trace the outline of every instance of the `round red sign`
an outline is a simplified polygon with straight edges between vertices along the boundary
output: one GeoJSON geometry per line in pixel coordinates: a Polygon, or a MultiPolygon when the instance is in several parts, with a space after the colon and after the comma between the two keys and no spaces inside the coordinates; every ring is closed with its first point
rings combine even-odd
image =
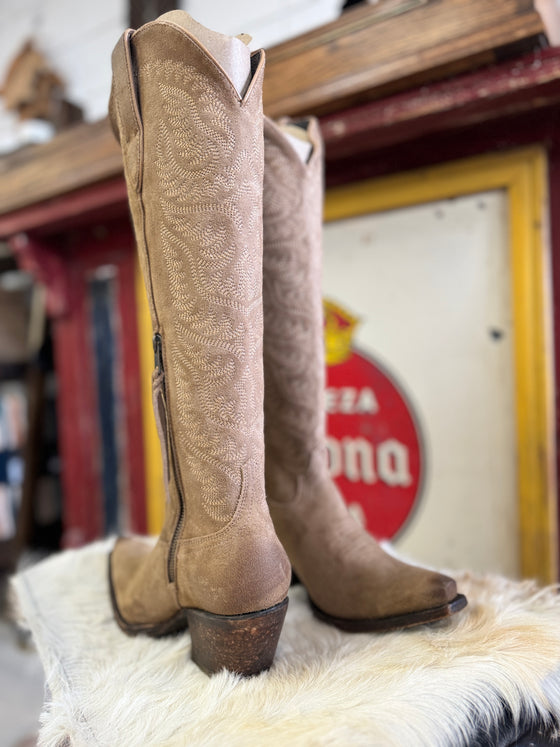
{"type": "Polygon", "coordinates": [[[376,538],[392,538],[403,526],[420,498],[424,469],[424,459],[421,436],[413,410],[400,389],[385,370],[370,357],[352,346],[352,336],[358,320],[340,306],[325,300],[325,332],[327,371],[326,399],[328,444],[330,472],[352,512],[376,538]]]}

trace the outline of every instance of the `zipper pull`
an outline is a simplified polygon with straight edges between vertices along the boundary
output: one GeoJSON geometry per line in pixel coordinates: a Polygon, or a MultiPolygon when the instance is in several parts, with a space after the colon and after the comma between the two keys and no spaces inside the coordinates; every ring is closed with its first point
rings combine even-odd
{"type": "Polygon", "coordinates": [[[156,333],[153,338],[154,360],[154,366],[156,370],[163,373],[164,369],[163,363],[162,344],[162,339],[160,334],[156,333]]]}

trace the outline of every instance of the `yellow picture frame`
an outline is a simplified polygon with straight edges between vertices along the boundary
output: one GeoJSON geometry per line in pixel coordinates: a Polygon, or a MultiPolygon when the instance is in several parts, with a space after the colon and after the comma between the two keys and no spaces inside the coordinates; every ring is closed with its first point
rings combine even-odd
{"type": "Polygon", "coordinates": [[[547,214],[547,164],[545,150],[539,147],[530,147],[505,153],[480,156],[428,168],[350,184],[328,190],[325,199],[325,221],[333,221],[497,189],[505,190],[508,195],[510,259],[513,308],[517,459],[520,565],[522,575],[550,583],[558,581],[558,534],[552,316],[549,243],[545,229],[547,214]]]}

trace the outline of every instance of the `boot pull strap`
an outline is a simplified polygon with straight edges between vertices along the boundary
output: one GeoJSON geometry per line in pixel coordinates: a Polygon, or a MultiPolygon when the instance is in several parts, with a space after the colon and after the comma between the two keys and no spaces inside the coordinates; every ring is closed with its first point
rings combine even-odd
{"type": "Polygon", "coordinates": [[[124,33],[115,47],[112,56],[113,80],[109,107],[114,130],[123,150],[124,166],[129,182],[135,187],[136,191],[140,191],[142,183],[143,145],[143,130],[132,62],[132,57],[130,40],[134,30],[129,28],[124,33]],[[116,115],[118,122],[114,121],[116,115]]]}

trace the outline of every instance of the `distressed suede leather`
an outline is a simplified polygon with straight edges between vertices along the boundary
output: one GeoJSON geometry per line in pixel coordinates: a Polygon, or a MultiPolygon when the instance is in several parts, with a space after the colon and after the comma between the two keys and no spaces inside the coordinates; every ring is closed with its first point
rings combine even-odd
{"type": "Polygon", "coordinates": [[[322,166],[322,145],[317,121],[310,120],[307,133],[313,145],[313,152],[307,164],[302,162],[277,124],[265,119],[264,236],[264,327],[266,486],[269,507],[276,531],[298,576],[306,587],[313,602],[327,615],[349,619],[383,618],[438,607],[454,599],[457,593],[455,582],[446,576],[402,563],[386,554],[375,541],[349,514],[341,496],[328,474],[325,445],[323,323],[321,286],[322,166]]]}
{"type": "Polygon", "coordinates": [[[138,539],[119,539],[111,556],[111,578],[119,614],[130,625],[166,621],[181,608],[199,608],[216,614],[233,615],[265,609],[285,599],[289,582],[289,562],[275,534],[266,505],[264,481],[262,327],[262,205],[263,147],[261,94],[265,55],[261,50],[252,56],[252,79],[242,99],[211,53],[186,29],[188,15],[175,11],[135,31],[126,32],[113,52],[113,82],[110,106],[111,123],[121,144],[131,212],[150,308],[153,331],[161,337],[163,372],[157,368],[154,378],[154,398],[168,485],[168,497],[163,530],[154,550],[138,539]]]}

